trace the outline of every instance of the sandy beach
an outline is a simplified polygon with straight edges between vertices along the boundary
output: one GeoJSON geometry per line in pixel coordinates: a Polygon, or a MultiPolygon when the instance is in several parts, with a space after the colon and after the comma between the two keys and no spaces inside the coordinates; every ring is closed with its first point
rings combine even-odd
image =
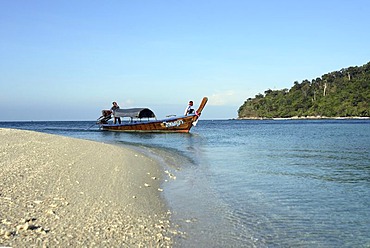
{"type": "Polygon", "coordinates": [[[0,128],[0,246],[21,247],[139,247],[172,247],[172,235],[177,232],[171,229],[169,219],[170,213],[167,209],[161,196],[160,184],[163,176],[163,170],[156,161],[130,149],[102,143],[34,132],[0,128]]]}

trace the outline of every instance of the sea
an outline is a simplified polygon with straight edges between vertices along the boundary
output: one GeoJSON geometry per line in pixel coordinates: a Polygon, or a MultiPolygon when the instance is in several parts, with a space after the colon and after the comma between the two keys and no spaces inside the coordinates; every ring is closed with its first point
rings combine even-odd
{"type": "Polygon", "coordinates": [[[102,131],[92,122],[85,121],[39,122],[0,122],[0,127],[23,129],[113,144],[137,149],[160,162],[170,177],[165,177],[162,195],[171,212],[171,220],[174,226],[181,234],[174,237],[175,247],[370,247],[370,120],[355,120],[202,120],[187,134],[122,133],[102,131]]]}

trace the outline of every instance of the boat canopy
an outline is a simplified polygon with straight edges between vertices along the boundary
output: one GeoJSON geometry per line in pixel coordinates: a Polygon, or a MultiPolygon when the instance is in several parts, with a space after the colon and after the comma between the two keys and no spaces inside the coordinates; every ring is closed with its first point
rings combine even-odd
{"type": "Polygon", "coordinates": [[[137,118],[141,119],[142,118],[155,118],[155,114],[150,109],[146,108],[131,108],[129,109],[117,109],[115,112],[115,116],[118,117],[124,117],[137,118]]]}

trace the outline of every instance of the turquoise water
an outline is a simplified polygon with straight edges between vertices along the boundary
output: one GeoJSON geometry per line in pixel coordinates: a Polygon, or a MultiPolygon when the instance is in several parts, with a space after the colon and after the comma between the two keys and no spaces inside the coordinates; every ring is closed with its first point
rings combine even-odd
{"type": "Polygon", "coordinates": [[[24,122],[18,123],[6,122],[0,123],[0,127],[9,127],[36,130],[38,131],[132,146],[165,163],[165,169],[176,176],[176,180],[169,178],[164,184],[163,194],[171,209],[173,221],[178,229],[186,233],[175,240],[178,247],[370,247],[370,120],[343,120],[265,121],[225,120],[211,121],[201,120],[190,134],[137,134],[102,132],[95,127],[85,130],[93,123],[89,122],[24,122]]]}

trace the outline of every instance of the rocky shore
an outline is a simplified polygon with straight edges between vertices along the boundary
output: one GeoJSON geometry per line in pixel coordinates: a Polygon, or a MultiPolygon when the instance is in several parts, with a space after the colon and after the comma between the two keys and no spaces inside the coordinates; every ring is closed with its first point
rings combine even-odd
{"type": "Polygon", "coordinates": [[[135,151],[107,144],[52,135],[34,132],[0,128],[0,246],[20,247],[170,247],[174,244],[172,238],[176,233],[169,221],[170,214],[162,198],[160,184],[164,174],[160,165],[151,159],[135,151]]]}

